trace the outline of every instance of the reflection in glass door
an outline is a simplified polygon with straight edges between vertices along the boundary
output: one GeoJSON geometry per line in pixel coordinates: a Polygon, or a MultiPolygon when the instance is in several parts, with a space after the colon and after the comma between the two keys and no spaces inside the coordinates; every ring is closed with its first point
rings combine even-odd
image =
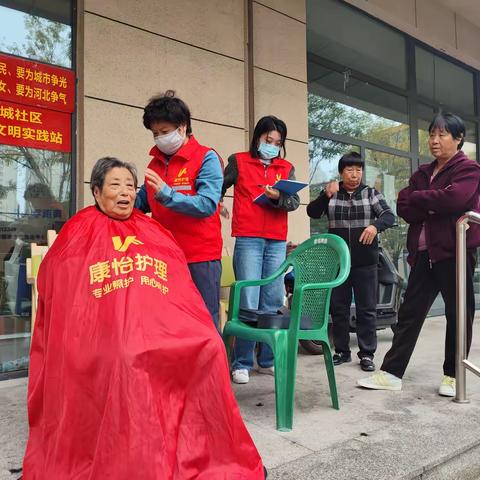
{"type": "MultiPolygon", "coordinates": [[[[18,88],[7,93],[15,92],[18,98],[7,98],[1,94],[0,122],[11,122],[0,138],[0,378],[15,371],[25,370],[28,366],[31,324],[31,290],[26,281],[26,260],[30,255],[30,243],[46,244],[47,229],[59,230],[68,217],[70,209],[72,172],[72,156],[68,147],[61,149],[54,148],[53,143],[63,143],[59,132],[49,131],[40,119],[57,117],[61,98],[67,99],[66,91],[60,91],[65,85],[63,78],[57,75],[60,69],[53,70],[52,66],[72,67],[72,19],[73,1],[50,2],[20,1],[7,1],[8,7],[0,6],[0,52],[2,56],[0,74],[14,78],[6,61],[25,62],[26,68],[21,67],[14,70],[18,88]],[[41,108],[35,104],[36,113],[28,115],[32,102],[26,91],[35,92],[36,98],[49,103],[41,108]],[[41,141],[46,142],[33,148],[27,141],[41,141]],[[4,137],[6,131],[7,137],[14,137],[19,140],[13,143],[4,137]],[[38,71],[30,60],[40,61],[38,71]],[[34,90],[28,82],[37,82],[34,90]],[[13,122],[24,122],[20,126],[13,122]]],[[[62,125],[69,133],[71,129],[71,118],[68,114],[62,125]]]]}
{"type": "Polygon", "coordinates": [[[26,260],[30,255],[30,243],[46,244],[47,230],[52,229],[58,231],[67,219],[70,206],[71,155],[66,153],[10,146],[0,144],[0,233],[0,374],[28,368],[31,321],[31,291],[26,279],[26,260]]]}
{"type": "MultiPolygon", "coordinates": [[[[381,192],[390,208],[396,213],[396,207],[397,197],[400,190],[408,185],[408,181],[411,174],[410,158],[398,156],[374,150],[366,149],[365,154],[365,159],[366,165],[365,169],[364,182],[381,192]]],[[[387,230],[380,235],[380,242],[383,248],[389,255],[402,277],[406,279],[408,275],[408,267],[406,261],[406,237],[408,226],[401,218],[397,217],[397,223],[395,227],[387,230]]]]}

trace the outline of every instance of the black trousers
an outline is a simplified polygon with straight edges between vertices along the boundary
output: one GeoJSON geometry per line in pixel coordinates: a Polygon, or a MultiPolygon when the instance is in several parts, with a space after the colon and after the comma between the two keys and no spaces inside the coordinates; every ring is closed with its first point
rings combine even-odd
{"type": "Polygon", "coordinates": [[[220,290],[220,281],[222,268],[220,259],[211,261],[190,263],[188,265],[192,279],[204,301],[207,308],[217,329],[219,329],[219,312],[220,290]]]}
{"type": "MultiPolygon", "coordinates": [[[[445,357],[443,367],[444,374],[455,378],[456,324],[456,259],[452,258],[431,264],[427,252],[420,252],[409,276],[408,283],[403,302],[399,310],[397,327],[393,339],[392,345],[385,357],[381,369],[402,378],[412,354],[425,319],[438,293],[442,295],[445,305],[445,314],[447,324],[445,342],[445,357]]],[[[470,349],[472,338],[472,327],[475,310],[475,303],[473,285],[473,275],[476,262],[476,250],[467,250],[467,280],[466,284],[467,300],[467,323],[466,327],[467,335],[467,355],[470,349]]]]}
{"type": "Polygon", "coordinates": [[[366,356],[372,358],[377,348],[376,321],[377,287],[378,267],[375,265],[352,268],[349,277],[343,284],[332,291],[330,314],[332,315],[334,344],[336,353],[350,353],[349,343],[350,339],[349,329],[350,313],[350,308],[352,300],[352,289],[354,294],[357,324],[356,330],[359,348],[358,358],[366,356]]]}

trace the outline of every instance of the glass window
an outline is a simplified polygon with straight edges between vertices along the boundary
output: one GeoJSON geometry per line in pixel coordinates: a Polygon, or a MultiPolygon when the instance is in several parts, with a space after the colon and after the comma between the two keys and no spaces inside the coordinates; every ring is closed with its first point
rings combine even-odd
{"type": "Polygon", "coordinates": [[[454,64],[438,56],[419,47],[415,47],[415,54],[417,93],[422,96],[442,105],[446,105],[459,111],[470,114],[475,114],[474,95],[474,80],[473,73],[454,64]]]}
{"type": "Polygon", "coordinates": [[[407,110],[407,102],[405,97],[392,93],[356,79],[347,72],[343,74],[328,69],[309,61],[308,66],[309,90],[309,125],[315,128],[332,132],[406,151],[410,151],[410,140],[407,110]]]}
{"type": "Polygon", "coordinates": [[[402,34],[336,0],[307,0],[307,52],[330,60],[402,88],[406,88],[406,63],[405,40],[402,34]]]}
{"type": "MultiPolygon", "coordinates": [[[[341,156],[348,152],[355,151],[360,153],[360,147],[352,145],[311,136],[309,140],[309,151],[310,173],[309,181],[310,187],[310,200],[316,199],[327,182],[334,180],[339,180],[338,167],[338,162],[341,156]]],[[[323,233],[327,231],[327,222],[325,217],[321,219],[310,219],[310,226],[311,234],[323,233]]]]}
{"type": "MultiPolygon", "coordinates": [[[[72,64],[72,29],[70,25],[58,21],[58,19],[65,20],[65,15],[56,15],[45,8],[38,8],[34,11],[39,13],[35,15],[3,6],[2,3],[13,4],[20,2],[0,2],[0,51],[55,65],[71,68],[72,64]],[[43,14],[55,18],[55,20],[38,15],[43,14]]],[[[55,2],[61,10],[70,7],[70,2],[55,2]]],[[[24,7],[33,2],[21,2],[24,7]]]]}
{"type": "Polygon", "coordinates": [[[477,123],[465,121],[466,130],[466,134],[464,144],[462,147],[462,149],[469,158],[475,160],[477,159],[477,145],[478,141],[477,134],[477,123]]]}
{"type": "Polygon", "coordinates": [[[30,256],[30,243],[46,244],[47,230],[52,229],[59,230],[68,217],[70,200],[71,154],[0,145],[0,373],[26,368],[28,364],[31,312],[31,290],[26,281],[26,258],[30,256]]]}
{"type": "MultiPolygon", "coordinates": [[[[408,181],[411,175],[411,169],[410,160],[407,158],[367,149],[365,159],[365,173],[364,182],[370,186],[375,188],[382,193],[387,203],[395,214],[396,210],[397,197],[400,190],[408,185],[408,181]]],[[[397,226],[387,230],[380,235],[381,246],[387,251],[395,265],[403,276],[407,272],[406,259],[406,235],[408,226],[403,220],[397,217],[397,226]]]]}
{"type": "MultiPolygon", "coordinates": [[[[30,243],[47,244],[47,230],[52,229],[58,231],[67,219],[70,211],[72,167],[72,155],[68,153],[5,145],[0,141],[0,374],[28,368],[31,324],[31,289],[26,280],[26,260],[30,255],[30,243]]],[[[0,0],[0,52],[63,67],[72,68],[72,1],[32,0],[0,0]]],[[[68,115],[64,121],[66,130],[71,127],[68,115]]],[[[56,115],[52,109],[50,115],[56,115]]]]}
{"type": "Polygon", "coordinates": [[[421,104],[417,104],[418,126],[419,150],[420,155],[426,156],[430,157],[430,153],[428,145],[428,128],[436,112],[434,108],[421,104]]]}

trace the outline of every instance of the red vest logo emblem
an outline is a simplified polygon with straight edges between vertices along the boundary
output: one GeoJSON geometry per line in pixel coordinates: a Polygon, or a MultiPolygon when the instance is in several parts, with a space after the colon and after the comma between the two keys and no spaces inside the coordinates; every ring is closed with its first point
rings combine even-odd
{"type": "Polygon", "coordinates": [[[181,169],[177,175],[177,178],[181,177],[186,174],[187,174],[187,168],[185,167],[181,169]]]}

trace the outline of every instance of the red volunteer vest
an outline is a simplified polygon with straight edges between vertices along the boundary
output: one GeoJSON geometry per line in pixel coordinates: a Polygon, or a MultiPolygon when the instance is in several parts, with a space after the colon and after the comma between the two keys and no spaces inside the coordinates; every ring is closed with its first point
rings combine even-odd
{"type": "Polygon", "coordinates": [[[288,179],[292,166],[286,159],[275,158],[269,166],[265,166],[259,159],[251,157],[249,152],[235,153],[238,169],[238,177],[234,189],[234,196],[232,226],[232,237],[258,237],[275,240],[286,240],[288,229],[287,211],[268,206],[257,205],[252,201],[265,190],[257,185],[272,185],[281,179],[288,179]]]}
{"type": "MultiPolygon", "coordinates": [[[[199,218],[176,212],[164,206],[154,198],[154,190],[146,184],[147,195],[153,218],[170,231],[184,252],[188,263],[209,261],[221,259],[223,245],[221,231],[221,224],[218,207],[216,212],[209,217],[199,218]]],[[[165,182],[169,186],[179,193],[186,195],[196,195],[195,182],[205,156],[210,148],[200,145],[192,135],[189,140],[176,154],[172,156],[167,164],[164,154],[160,152],[156,146],[151,149],[150,154],[154,157],[151,161],[148,168],[154,170],[165,182]]]]}

